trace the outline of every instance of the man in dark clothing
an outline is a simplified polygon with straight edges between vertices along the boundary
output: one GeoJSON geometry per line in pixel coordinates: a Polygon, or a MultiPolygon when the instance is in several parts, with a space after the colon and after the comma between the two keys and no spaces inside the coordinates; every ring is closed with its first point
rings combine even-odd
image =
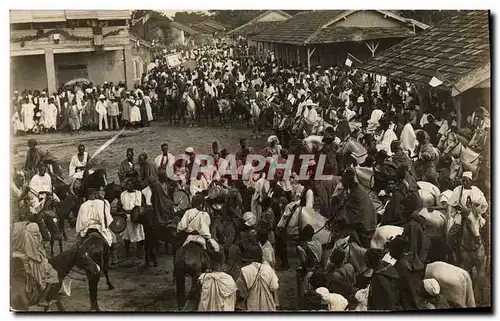
{"type": "Polygon", "coordinates": [[[324,175],[330,175],[339,176],[339,169],[336,157],[338,147],[334,140],[334,136],[327,134],[323,139],[323,145],[321,153],[326,155],[326,163],[324,171],[324,175]]]}
{"type": "Polygon", "coordinates": [[[434,145],[432,146],[437,146],[438,142],[439,142],[438,135],[438,134],[440,127],[435,123],[435,119],[433,115],[428,115],[427,118],[428,123],[423,126],[423,130],[429,135],[430,139],[430,142],[434,145]]]}
{"type": "Polygon", "coordinates": [[[342,175],[342,184],[345,190],[348,194],[344,208],[337,215],[334,222],[339,231],[342,231],[343,236],[350,235],[352,241],[365,248],[369,248],[371,239],[373,236],[377,223],[377,216],[372,202],[367,193],[355,180],[355,175],[354,170],[350,169],[342,175]]]}
{"type": "Polygon", "coordinates": [[[387,153],[383,149],[376,154],[376,164],[374,168],[374,189],[378,192],[386,188],[386,185],[388,181],[396,179],[396,171],[397,167],[388,157],[387,153]]]}
{"type": "Polygon", "coordinates": [[[390,149],[391,147],[391,152],[393,153],[392,160],[395,166],[398,167],[401,165],[406,165],[409,170],[409,174],[413,175],[413,177],[416,177],[416,173],[413,162],[411,160],[407,154],[403,151],[401,145],[401,141],[397,140],[396,140],[391,143],[390,149]]]}
{"type": "Polygon", "coordinates": [[[409,242],[407,237],[402,235],[397,235],[389,244],[389,253],[396,261],[394,268],[397,272],[399,276],[397,288],[400,295],[401,302],[400,300],[401,307],[405,310],[417,310],[425,308],[425,304],[421,298],[419,293],[420,285],[425,276],[425,267],[416,254],[409,251],[409,242]]]}
{"type": "Polygon", "coordinates": [[[24,169],[28,174],[27,180],[31,179],[32,176],[36,174],[36,168],[38,164],[42,161],[43,157],[43,153],[37,148],[38,142],[34,139],[29,139],[28,142],[28,146],[29,148],[26,156],[26,160],[25,164],[24,169]]]}
{"type": "Polygon", "coordinates": [[[367,267],[373,270],[373,273],[371,279],[367,305],[368,310],[376,310],[393,311],[402,310],[400,303],[400,291],[398,290],[399,276],[395,268],[388,263],[383,261],[384,252],[383,250],[369,248],[365,254],[365,262],[367,267]]]}

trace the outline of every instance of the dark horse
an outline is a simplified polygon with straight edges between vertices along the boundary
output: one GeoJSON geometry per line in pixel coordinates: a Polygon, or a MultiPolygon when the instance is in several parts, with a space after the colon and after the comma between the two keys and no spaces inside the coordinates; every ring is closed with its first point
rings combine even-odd
{"type": "Polygon", "coordinates": [[[179,310],[183,308],[186,302],[185,277],[188,276],[191,278],[191,288],[193,288],[201,274],[209,268],[210,264],[210,258],[208,253],[200,243],[190,242],[178,249],[175,256],[174,265],[174,275],[176,287],[176,297],[179,310]]]}
{"type": "MultiPolygon", "coordinates": [[[[110,247],[106,241],[96,229],[89,229],[86,235],[81,241],[81,247],[88,252],[90,257],[100,268],[106,278],[106,282],[109,290],[113,290],[114,286],[112,285],[108,275],[109,267],[110,247]]],[[[97,300],[98,290],[98,285],[101,274],[91,274],[87,273],[89,288],[91,310],[100,311],[97,300]]]]}
{"type": "MultiPolygon", "coordinates": [[[[41,297],[42,292],[39,285],[33,277],[25,272],[23,262],[18,258],[11,258],[11,308],[17,311],[28,311],[30,306],[36,305],[41,297]]],[[[64,307],[57,297],[56,297],[64,279],[74,266],[84,270],[90,276],[99,274],[99,267],[82,248],[76,247],[74,249],[68,250],[50,259],[49,262],[53,268],[57,271],[59,282],[58,286],[53,288],[49,294],[49,298],[55,300],[59,311],[65,311],[64,307]]],[[[45,307],[45,312],[51,307],[45,307]]]]}

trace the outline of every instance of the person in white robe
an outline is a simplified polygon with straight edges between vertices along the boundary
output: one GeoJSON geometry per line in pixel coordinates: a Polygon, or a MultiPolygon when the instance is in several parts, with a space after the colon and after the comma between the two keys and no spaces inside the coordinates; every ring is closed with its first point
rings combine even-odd
{"type": "Polygon", "coordinates": [[[95,229],[101,234],[110,247],[113,243],[115,238],[109,227],[113,220],[113,218],[110,213],[111,208],[109,202],[105,200],[98,199],[98,191],[93,188],[88,188],[88,200],[81,205],[78,214],[75,229],[77,234],[81,239],[86,235],[89,229],[95,229]]]}
{"type": "Polygon", "coordinates": [[[28,100],[24,100],[26,101],[21,105],[21,114],[20,114],[22,122],[24,123],[24,130],[27,132],[33,129],[33,128],[35,124],[33,117],[34,118],[35,111],[34,113],[35,107],[35,105],[28,100]]]}
{"type": "Polygon", "coordinates": [[[406,152],[410,151],[412,157],[413,156],[415,155],[416,144],[417,146],[416,134],[411,123],[408,120],[402,130],[401,135],[400,142],[401,140],[401,146],[404,152],[406,152]]]}
{"type": "Polygon", "coordinates": [[[211,238],[210,228],[211,220],[209,214],[203,210],[204,197],[199,195],[194,195],[192,201],[194,207],[186,211],[177,226],[177,231],[188,234],[184,243],[183,246],[191,242],[195,242],[201,244],[207,250],[206,244],[207,240],[212,246],[217,253],[219,250],[219,246],[217,242],[211,238]],[[191,234],[196,231],[197,235],[191,234]]]}
{"type": "Polygon", "coordinates": [[[208,183],[205,177],[202,172],[198,172],[196,178],[190,180],[190,191],[191,195],[195,195],[202,192],[207,189],[209,184],[208,183]]]}
{"type": "Polygon", "coordinates": [[[153,117],[151,105],[151,99],[148,95],[144,95],[146,96],[143,96],[144,104],[145,104],[146,114],[149,122],[153,121],[153,117]]]}
{"type": "Polygon", "coordinates": [[[330,293],[328,289],[324,287],[320,287],[314,291],[322,297],[322,301],[324,304],[328,304],[328,311],[334,311],[338,312],[341,311],[345,311],[348,305],[348,300],[341,295],[336,293],[330,293]]]}
{"type": "Polygon", "coordinates": [[[470,199],[470,202],[479,214],[484,215],[488,208],[488,203],[482,191],[477,187],[472,185],[472,172],[463,172],[462,180],[462,184],[454,189],[448,201],[449,208],[450,212],[450,216],[454,217],[457,212],[467,209],[468,205],[468,199],[470,199]]]}
{"type": "Polygon", "coordinates": [[[52,185],[52,181],[50,175],[46,174],[46,165],[42,163],[37,166],[38,172],[30,181],[29,186],[31,191],[32,197],[38,198],[40,194],[49,194],[53,192],[52,185]]]}
{"type": "Polygon", "coordinates": [[[383,150],[385,150],[389,156],[392,156],[392,152],[390,148],[392,141],[397,140],[397,137],[394,131],[390,128],[389,127],[389,121],[386,119],[381,118],[379,122],[382,130],[382,134],[377,138],[376,147],[378,151],[383,150]]]}
{"type": "Polygon", "coordinates": [[[279,287],[279,279],[274,270],[267,262],[262,260],[260,248],[254,247],[251,251],[253,262],[241,268],[240,274],[236,282],[238,289],[237,295],[238,299],[237,304],[238,309],[249,311],[277,311],[276,292],[279,287]]]}
{"type": "Polygon", "coordinates": [[[175,162],[175,158],[174,155],[168,152],[168,144],[164,142],[161,146],[162,154],[158,155],[154,160],[154,164],[158,170],[159,169],[161,168],[166,169],[168,165],[169,166],[173,166],[175,162]]]}
{"type": "Polygon", "coordinates": [[[132,181],[128,180],[125,185],[126,190],[122,193],[120,197],[120,201],[122,208],[125,212],[127,217],[127,226],[124,232],[123,237],[125,241],[125,246],[127,251],[131,243],[138,243],[144,241],[145,237],[143,225],[131,221],[131,213],[136,207],[140,208],[142,204],[142,195],[141,191],[135,190],[132,181]]]}
{"type": "Polygon", "coordinates": [[[142,120],[139,105],[140,107],[141,101],[140,99],[136,99],[132,101],[134,102],[133,103],[130,108],[130,123],[134,125],[138,125],[141,121],[142,120]]]}
{"type": "Polygon", "coordinates": [[[202,273],[199,277],[196,286],[194,287],[198,303],[197,306],[197,311],[217,312],[218,311],[235,311],[237,286],[233,278],[228,274],[221,271],[221,267],[223,259],[222,254],[216,254],[211,261],[211,272],[202,273]]]}
{"type": "Polygon", "coordinates": [[[370,119],[368,120],[367,131],[373,133],[377,129],[379,125],[379,121],[382,117],[384,114],[384,112],[377,106],[374,107],[376,108],[372,111],[370,119]]]}
{"type": "Polygon", "coordinates": [[[45,128],[47,128],[46,121],[47,109],[49,102],[48,104],[48,99],[46,95],[46,92],[42,92],[40,97],[39,98],[39,107],[41,114],[40,125],[41,125],[45,128]]]}
{"type": "MultiPolygon", "coordinates": [[[[78,153],[74,155],[71,159],[69,166],[69,172],[68,174],[70,178],[74,181],[76,179],[82,179],[83,177],[83,173],[85,168],[88,164],[89,159],[89,155],[86,151],[85,153],[85,149],[84,145],[79,145],[78,148],[78,153]]],[[[89,170],[89,174],[91,174],[94,172],[91,170],[89,170]]]]}
{"type": "Polygon", "coordinates": [[[24,123],[22,122],[20,114],[16,111],[15,111],[11,119],[12,130],[12,134],[14,135],[18,132],[20,131],[24,131],[25,129],[24,123]]]}
{"type": "Polygon", "coordinates": [[[55,104],[54,103],[54,97],[50,97],[48,105],[45,109],[45,112],[43,112],[44,124],[45,128],[48,129],[52,129],[56,130],[57,128],[57,118],[58,110],[55,104]]]}

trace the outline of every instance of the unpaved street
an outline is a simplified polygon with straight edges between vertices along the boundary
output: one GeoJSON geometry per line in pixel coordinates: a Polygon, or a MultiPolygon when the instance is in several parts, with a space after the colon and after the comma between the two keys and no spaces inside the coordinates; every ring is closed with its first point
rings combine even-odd
{"type": "MultiPolygon", "coordinates": [[[[96,157],[96,163],[106,169],[110,181],[116,180],[119,163],[125,158],[126,149],[132,147],[137,155],[141,152],[146,152],[151,159],[161,153],[160,146],[164,141],[169,144],[171,152],[181,152],[190,145],[197,151],[210,152],[212,141],[217,141],[220,149],[225,148],[230,152],[237,152],[240,138],[247,138],[250,146],[258,148],[265,147],[265,139],[253,140],[250,130],[241,126],[230,130],[219,127],[202,127],[190,128],[167,125],[163,123],[153,123],[150,127],[133,131],[127,131],[109,147],[96,157]]],[[[176,311],[175,288],[172,276],[173,265],[171,255],[166,255],[163,249],[159,257],[159,267],[142,268],[143,260],[125,257],[122,244],[120,243],[118,262],[110,271],[110,278],[116,290],[108,291],[103,277],[99,285],[99,303],[102,311],[176,311]]],[[[61,162],[66,178],[70,159],[76,153],[78,144],[84,144],[90,155],[117,132],[86,132],[79,135],[72,136],[67,133],[61,133],[13,138],[12,165],[17,168],[22,167],[25,159],[27,138],[37,138],[40,150],[49,151],[61,162]]],[[[292,310],[297,306],[295,271],[293,248],[289,247],[292,267],[287,271],[279,271],[280,287],[280,299],[283,309],[292,310]]],[[[90,307],[87,282],[83,276],[76,274],[70,275],[83,281],[73,280],[71,298],[61,293],[63,305],[70,311],[87,311],[90,307]]],[[[76,238],[75,232],[67,226],[69,241],[64,243],[65,250],[73,246],[76,238]]],[[[237,251],[232,251],[233,257],[238,257],[237,251]]],[[[135,254],[134,246],[131,252],[135,254]]],[[[229,263],[235,262],[231,258],[229,263]]],[[[32,306],[32,310],[39,309],[32,306]]],[[[238,269],[234,266],[233,272],[238,269]]]]}

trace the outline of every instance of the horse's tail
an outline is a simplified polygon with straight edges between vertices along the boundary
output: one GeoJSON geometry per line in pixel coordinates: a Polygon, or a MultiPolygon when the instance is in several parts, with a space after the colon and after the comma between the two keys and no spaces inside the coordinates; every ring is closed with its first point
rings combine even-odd
{"type": "Polygon", "coordinates": [[[465,271],[464,275],[466,278],[466,285],[465,283],[466,288],[465,297],[465,301],[466,307],[471,308],[476,306],[473,288],[471,277],[469,273],[465,271]]]}

